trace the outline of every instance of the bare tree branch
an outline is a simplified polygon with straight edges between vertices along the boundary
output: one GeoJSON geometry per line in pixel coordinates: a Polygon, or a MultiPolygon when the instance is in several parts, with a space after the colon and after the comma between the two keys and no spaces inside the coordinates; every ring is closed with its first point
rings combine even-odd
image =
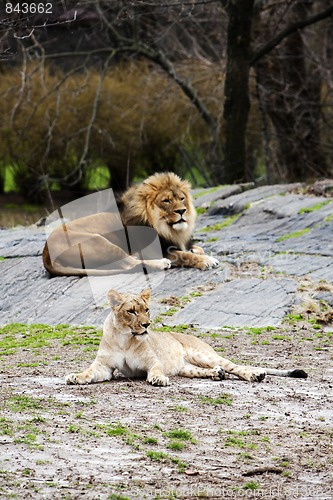
{"type": "Polygon", "coordinates": [[[293,33],[310,25],[316,23],[329,17],[333,15],[333,6],[320,13],[312,16],[304,20],[296,22],[292,24],[282,31],[274,38],[270,41],[253,55],[250,61],[250,65],[252,66],[261,58],[271,51],[278,45],[287,37],[293,33]]]}

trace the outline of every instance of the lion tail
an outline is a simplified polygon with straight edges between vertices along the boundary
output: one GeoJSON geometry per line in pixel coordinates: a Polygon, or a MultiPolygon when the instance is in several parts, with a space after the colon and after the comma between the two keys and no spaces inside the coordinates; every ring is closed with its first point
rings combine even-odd
{"type": "Polygon", "coordinates": [[[279,376],[282,377],[303,378],[305,378],[304,379],[308,377],[308,375],[304,370],[300,369],[287,370],[271,369],[267,369],[266,371],[267,375],[279,376]]]}

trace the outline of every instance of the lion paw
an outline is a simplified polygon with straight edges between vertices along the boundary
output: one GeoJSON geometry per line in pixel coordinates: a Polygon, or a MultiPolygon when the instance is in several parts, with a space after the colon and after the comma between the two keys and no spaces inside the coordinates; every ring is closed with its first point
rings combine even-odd
{"type": "Polygon", "coordinates": [[[219,261],[215,258],[210,256],[205,256],[205,263],[206,269],[211,269],[217,267],[219,265],[219,261]]]}
{"type": "Polygon", "coordinates": [[[147,377],[147,381],[152,385],[157,386],[167,386],[169,383],[169,378],[163,375],[155,375],[147,377]]]}

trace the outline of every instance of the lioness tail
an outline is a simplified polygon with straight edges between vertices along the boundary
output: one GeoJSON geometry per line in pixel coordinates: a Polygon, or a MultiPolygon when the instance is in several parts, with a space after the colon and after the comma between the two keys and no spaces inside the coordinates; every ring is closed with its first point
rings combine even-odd
{"type": "Polygon", "coordinates": [[[266,371],[267,375],[279,376],[282,377],[302,378],[306,378],[309,376],[308,375],[305,371],[301,369],[285,370],[271,369],[267,369],[266,371]]]}

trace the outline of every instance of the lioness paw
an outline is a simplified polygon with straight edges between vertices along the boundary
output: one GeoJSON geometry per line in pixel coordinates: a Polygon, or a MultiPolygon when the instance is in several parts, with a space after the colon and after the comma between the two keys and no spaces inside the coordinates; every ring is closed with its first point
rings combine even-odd
{"type": "Polygon", "coordinates": [[[161,259],[162,267],[162,269],[170,269],[172,264],[171,260],[170,260],[166,258],[162,258],[164,259],[161,259]]]}
{"type": "Polygon", "coordinates": [[[148,267],[152,270],[163,270],[170,269],[172,264],[171,260],[170,260],[166,258],[161,258],[163,259],[159,259],[145,260],[144,259],[143,264],[148,267]]]}
{"type": "Polygon", "coordinates": [[[252,382],[260,382],[264,379],[266,375],[266,371],[264,369],[258,368],[259,369],[254,369],[250,372],[248,380],[252,382]]]}
{"type": "Polygon", "coordinates": [[[215,258],[210,256],[205,256],[205,263],[206,269],[211,269],[217,267],[219,265],[219,261],[215,258]]]}
{"type": "Polygon", "coordinates": [[[149,376],[147,380],[151,385],[158,386],[167,386],[169,383],[169,378],[163,375],[152,375],[154,376],[149,376]]]}
{"type": "Polygon", "coordinates": [[[215,366],[217,367],[214,367],[212,371],[213,371],[212,378],[214,380],[224,380],[225,378],[225,372],[223,368],[219,366],[215,366]]]}
{"type": "Polygon", "coordinates": [[[65,381],[67,385],[74,385],[81,384],[85,384],[88,383],[84,380],[80,379],[78,375],[74,373],[71,373],[65,377],[65,381]]]}

